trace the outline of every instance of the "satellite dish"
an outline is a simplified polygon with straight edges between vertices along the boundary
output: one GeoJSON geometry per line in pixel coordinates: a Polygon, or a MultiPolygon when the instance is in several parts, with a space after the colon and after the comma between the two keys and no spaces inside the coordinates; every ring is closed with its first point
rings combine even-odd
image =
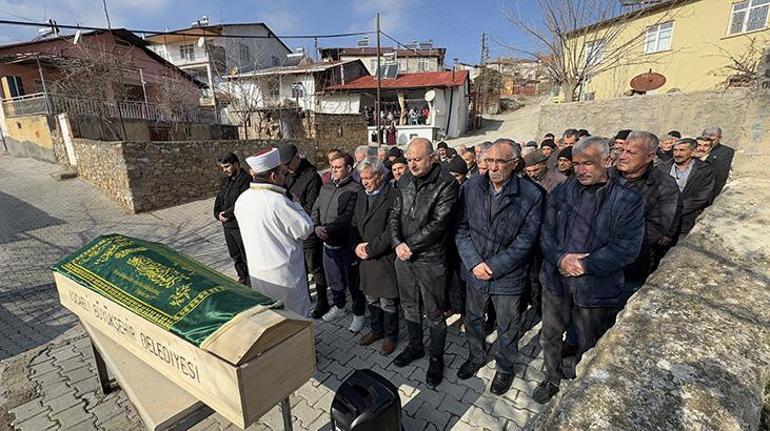
{"type": "Polygon", "coordinates": [[[424,99],[429,102],[431,102],[435,99],[436,95],[435,90],[429,90],[425,92],[424,99]]]}
{"type": "Polygon", "coordinates": [[[81,31],[79,30],[78,30],[75,35],[73,40],[73,44],[76,45],[77,45],[80,39],[81,35],[81,31]]]}
{"type": "Polygon", "coordinates": [[[200,48],[204,47],[205,41],[204,37],[199,37],[197,41],[197,46],[200,48]]]}
{"type": "Polygon", "coordinates": [[[630,84],[632,89],[638,92],[648,92],[662,87],[667,81],[664,75],[651,71],[638,75],[632,79],[630,84]]]}

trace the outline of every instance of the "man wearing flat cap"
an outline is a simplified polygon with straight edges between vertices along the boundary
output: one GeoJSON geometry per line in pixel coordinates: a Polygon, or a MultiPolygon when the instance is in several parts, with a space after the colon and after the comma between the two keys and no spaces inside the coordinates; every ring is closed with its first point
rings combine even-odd
{"type": "Polygon", "coordinates": [[[274,299],[282,301],[286,308],[304,317],[308,317],[310,301],[304,262],[303,243],[313,231],[313,223],[301,204],[290,199],[284,186],[286,168],[281,162],[279,152],[276,148],[267,148],[246,159],[253,177],[250,188],[242,193],[235,203],[234,213],[239,222],[242,237],[246,252],[250,278],[252,288],[274,299]]]}
{"type": "Polygon", "coordinates": [[[527,176],[542,187],[549,193],[557,186],[567,180],[566,176],[561,173],[556,169],[552,170],[547,168],[547,163],[549,159],[542,151],[536,150],[528,154],[524,157],[525,165],[525,172],[527,176]]]}

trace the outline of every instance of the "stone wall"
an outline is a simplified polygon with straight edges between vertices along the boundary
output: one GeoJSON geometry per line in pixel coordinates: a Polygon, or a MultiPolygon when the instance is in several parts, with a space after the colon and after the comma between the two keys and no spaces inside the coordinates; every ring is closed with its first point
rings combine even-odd
{"type": "Polygon", "coordinates": [[[244,165],[245,157],[260,148],[277,145],[282,142],[291,142],[298,146],[303,153],[312,154],[316,152],[315,144],[312,140],[292,141],[263,141],[257,140],[239,141],[129,142],[108,142],[76,139],[79,175],[94,185],[131,212],[141,212],[175,205],[210,197],[215,195],[222,175],[217,163],[218,158],[231,151],[238,155],[244,165]]]}
{"type": "Polygon", "coordinates": [[[742,138],[742,129],[754,91],[747,88],[741,88],[718,92],[673,93],[669,94],[639,96],[597,101],[590,101],[543,105],[540,111],[537,137],[549,132],[559,135],[566,128],[587,128],[593,135],[611,137],[619,130],[625,128],[646,130],[662,135],[671,130],[679,130],[683,135],[698,136],[705,127],[718,126],[724,130],[723,142],[732,144],[742,138]]]}
{"type": "MultiPolygon", "coordinates": [[[[312,139],[316,141],[317,145],[313,160],[319,167],[327,164],[326,155],[329,150],[335,148],[339,148],[352,154],[356,147],[362,145],[366,145],[368,141],[367,132],[367,125],[362,115],[358,114],[330,114],[314,113],[311,125],[311,129],[308,136],[312,139]]],[[[307,159],[311,159],[310,155],[306,154],[307,159]]]]}

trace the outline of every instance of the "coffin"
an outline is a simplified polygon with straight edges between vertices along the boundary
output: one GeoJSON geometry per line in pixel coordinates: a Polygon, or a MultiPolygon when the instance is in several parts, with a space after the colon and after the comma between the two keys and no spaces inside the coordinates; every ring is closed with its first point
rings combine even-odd
{"type": "Polygon", "coordinates": [[[61,303],[85,322],[110,338],[132,354],[238,426],[244,429],[309,380],[315,370],[315,349],[311,322],[283,308],[280,303],[243,286],[187,257],[159,244],[119,235],[108,235],[97,238],[52,267],[61,303]]]}

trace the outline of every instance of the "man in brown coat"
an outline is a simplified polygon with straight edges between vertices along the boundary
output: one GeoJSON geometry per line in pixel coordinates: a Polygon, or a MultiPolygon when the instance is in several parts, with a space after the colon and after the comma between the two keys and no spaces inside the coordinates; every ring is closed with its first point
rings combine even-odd
{"type": "Polygon", "coordinates": [[[525,166],[525,171],[527,176],[542,187],[549,193],[558,185],[567,180],[565,175],[559,172],[557,168],[551,169],[547,167],[548,157],[540,150],[536,150],[524,156],[525,166]]]}
{"type": "Polygon", "coordinates": [[[359,343],[363,345],[369,345],[385,337],[380,349],[382,354],[387,355],[393,352],[397,344],[398,332],[398,289],[394,264],[395,253],[390,243],[390,234],[386,228],[391,208],[397,196],[397,190],[385,179],[386,169],[380,160],[363,160],[356,168],[360,176],[364,189],[358,192],[352,223],[358,236],[354,252],[361,260],[359,268],[361,290],[365,295],[370,314],[370,331],[360,338],[359,343]]]}

